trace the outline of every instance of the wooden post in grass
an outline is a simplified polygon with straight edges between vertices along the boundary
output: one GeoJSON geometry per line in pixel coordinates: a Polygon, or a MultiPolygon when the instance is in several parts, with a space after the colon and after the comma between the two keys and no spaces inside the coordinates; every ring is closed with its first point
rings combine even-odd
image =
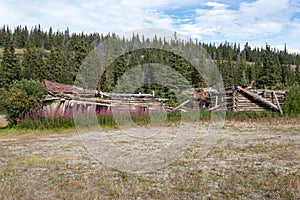
{"type": "Polygon", "coordinates": [[[275,91],[272,91],[272,93],[275,98],[279,111],[282,116],[283,112],[283,111],[281,107],[276,94],[275,91]]]}

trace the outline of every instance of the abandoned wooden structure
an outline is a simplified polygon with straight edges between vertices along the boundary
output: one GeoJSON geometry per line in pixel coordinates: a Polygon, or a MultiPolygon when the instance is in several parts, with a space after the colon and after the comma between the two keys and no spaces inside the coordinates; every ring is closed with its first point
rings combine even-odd
{"type": "Polygon", "coordinates": [[[67,108],[71,108],[76,110],[81,109],[88,111],[95,108],[98,113],[114,108],[119,109],[135,110],[137,109],[141,110],[148,111],[163,109],[163,104],[168,100],[161,98],[157,98],[152,94],[132,94],[112,93],[100,92],[100,95],[97,90],[88,90],[80,88],[70,85],[63,84],[45,80],[44,84],[48,92],[48,94],[42,98],[43,106],[44,110],[51,115],[55,112],[59,112],[64,113],[67,108]]]}
{"type": "Polygon", "coordinates": [[[239,86],[226,90],[227,94],[225,94],[231,98],[227,98],[226,104],[228,109],[234,111],[257,111],[272,110],[278,112],[283,113],[282,108],[282,106],[286,99],[287,90],[271,90],[261,89],[255,90],[243,88],[239,86]]]}
{"type": "MultiPolygon", "coordinates": [[[[234,112],[245,111],[259,111],[272,110],[278,112],[282,114],[282,106],[286,98],[287,90],[274,90],[258,89],[256,90],[248,88],[245,88],[238,86],[227,88],[222,92],[208,88],[205,88],[201,90],[197,89],[192,91],[194,91],[194,96],[195,102],[199,102],[200,109],[214,110],[219,109],[224,109],[229,110],[234,112]],[[209,93],[209,97],[205,94],[209,93]],[[209,104],[206,103],[209,101],[209,104]]],[[[191,91],[186,93],[191,93],[191,91]]]]}
{"type": "Polygon", "coordinates": [[[227,88],[223,91],[219,91],[209,88],[190,89],[182,92],[186,95],[191,97],[175,107],[168,107],[164,105],[169,99],[158,98],[153,94],[132,94],[108,93],[96,90],[87,90],[70,85],[62,84],[45,80],[44,84],[49,93],[42,99],[44,108],[49,114],[59,109],[62,113],[68,108],[83,109],[87,110],[94,109],[99,113],[113,108],[120,109],[127,109],[132,110],[141,109],[145,111],[160,110],[164,109],[168,111],[185,110],[189,110],[192,108],[189,105],[193,104],[192,109],[208,110],[229,110],[234,112],[245,111],[257,111],[272,110],[283,114],[282,106],[286,98],[287,90],[269,90],[261,89],[255,90],[238,86],[227,88]]]}

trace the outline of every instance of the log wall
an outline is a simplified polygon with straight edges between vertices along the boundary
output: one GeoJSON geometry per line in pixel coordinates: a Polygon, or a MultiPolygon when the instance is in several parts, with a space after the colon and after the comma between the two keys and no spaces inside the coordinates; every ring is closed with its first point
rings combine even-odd
{"type": "MultiPolygon", "coordinates": [[[[241,111],[258,111],[273,110],[275,109],[271,106],[263,102],[258,99],[251,96],[236,88],[229,88],[225,89],[224,93],[215,94],[211,95],[211,107],[215,107],[217,104],[216,105],[216,100],[221,104],[226,105],[226,109],[229,110],[236,112],[241,111]]],[[[274,92],[276,95],[281,108],[282,107],[286,99],[286,97],[287,91],[283,90],[246,90],[254,94],[255,94],[278,107],[274,92]]]]}
{"type": "Polygon", "coordinates": [[[94,111],[99,112],[108,110],[113,108],[122,110],[128,110],[132,111],[137,110],[142,110],[151,112],[152,111],[162,110],[165,99],[153,98],[148,97],[140,98],[134,98],[108,99],[93,97],[75,97],[71,95],[65,94],[54,95],[49,93],[48,96],[44,97],[43,102],[43,111],[47,112],[48,116],[63,115],[67,109],[67,108],[71,108],[73,110],[83,109],[85,111],[94,111]]]}
{"type": "MultiPolygon", "coordinates": [[[[230,110],[234,112],[245,111],[259,111],[272,110],[278,112],[282,112],[281,109],[286,99],[286,95],[288,91],[282,90],[250,90],[239,87],[233,87],[231,88],[227,88],[222,92],[214,90],[207,91],[210,93],[210,102],[208,106],[201,107],[200,110],[203,109],[214,110],[223,109],[230,110]],[[280,106],[278,108],[277,99],[280,106]]],[[[95,109],[91,107],[95,106],[98,111],[110,109],[113,107],[128,109],[133,110],[142,108],[149,111],[154,110],[162,110],[163,106],[167,110],[174,110],[174,108],[169,109],[163,105],[168,99],[162,99],[145,96],[141,98],[135,97],[130,97],[125,95],[121,98],[112,99],[88,96],[75,97],[69,94],[64,94],[56,95],[50,94],[43,100],[44,104],[44,110],[51,115],[54,115],[58,110],[63,113],[68,108],[81,105],[79,106],[86,110],[95,109]]],[[[199,109],[200,102],[194,99],[194,105],[199,105],[194,107],[192,109],[199,109]]],[[[190,109],[183,104],[177,109],[190,109]]],[[[192,91],[189,91],[188,96],[193,95],[192,91]]]]}

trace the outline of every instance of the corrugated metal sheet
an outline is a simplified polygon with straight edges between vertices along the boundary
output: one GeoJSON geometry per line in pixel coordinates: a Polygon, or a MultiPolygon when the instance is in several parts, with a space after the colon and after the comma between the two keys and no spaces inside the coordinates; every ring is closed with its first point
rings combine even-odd
{"type": "Polygon", "coordinates": [[[96,94],[97,91],[95,90],[89,90],[81,88],[76,87],[72,85],[70,85],[54,82],[48,80],[44,80],[44,84],[47,90],[52,93],[57,94],[63,93],[68,94],[96,94]]]}

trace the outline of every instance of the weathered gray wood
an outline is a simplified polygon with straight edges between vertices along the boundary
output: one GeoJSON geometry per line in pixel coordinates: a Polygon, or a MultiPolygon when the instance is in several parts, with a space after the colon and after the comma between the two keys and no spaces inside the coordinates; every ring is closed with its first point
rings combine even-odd
{"type": "Polygon", "coordinates": [[[253,98],[264,103],[265,104],[275,109],[275,110],[279,110],[277,106],[274,104],[270,102],[264,98],[254,93],[243,88],[239,86],[237,87],[238,89],[239,90],[247,94],[253,98]]]}
{"type": "Polygon", "coordinates": [[[235,90],[232,90],[232,94],[233,106],[233,112],[236,112],[237,110],[237,105],[236,92],[235,90]]]}
{"type": "MultiPolygon", "coordinates": [[[[157,98],[156,99],[154,94],[132,94],[112,93],[100,92],[102,97],[91,94],[70,94],[60,93],[58,94],[49,92],[42,100],[45,106],[48,107],[49,111],[55,109],[57,103],[60,103],[63,110],[67,106],[73,106],[74,103],[85,105],[101,105],[110,107],[119,106],[145,106],[158,105],[163,106],[169,111],[181,109],[188,102],[183,102],[184,105],[180,105],[175,108],[167,108],[162,104],[169,99],[157,98]]],[[[257,90],[250,90],[239,87],[234,87],[220,92],[214,91],[210,93],[211,102],[209,110],[219,109],[218,104],[225,105],[228,110],[239,111],[260,111],[265,110],[271,108],[282,113],[281,105],[284,103],[287,91],[257,90]],[[261,97],[264,93],[265,98],[261,97]],[[257,101],[253,101],[254,98],[257,101]],[[277,98],[276,100],[275,95],[277,98]]],[[[188,94],[193,96],[194,90],[189,90],[188,94]]]]}
{"type": "Polygon", "coordinates": [[[249,90],[252,92],[256,92],[261,94],[261,93],[265,92],[266,94],[270,94],[274,91],[277,95],[281,94],[282,95],[287,95],[285,94],[289,91],[287,90],[268,90],[262,89],[258,89],[256,90],[249,90]]]}
{"type": "Polygon", "coordinates": [[[276,93],[274,91],[272,92],[274,96],[279,110],[281,115],[283,114],[283,112],[277,97],[276,93]]]}
{"type": "Polygon", "coordinates": [[[220,105],[217,105],[213,107],[208,109],[208,111],[211,111],[216,110],[224,106],[220,105]]]}
{"type": "Polygon", "coordinates": [[[120,97],[120,98],[125,97],[135,97],[139,98],[144,97],[154,97],[153,94],[132,94],[116,93],[112,93],[100,92],[100,94],[104,96],[117,98],[120,97]]]}
{"type": "Polygon", "coordinates": [[[245,109],[239,108],[235,111],[239,112],[243,111],[247,111],[256,112],[264,111],[266,110],[262,108],[260,109],[245,109]]]}
{"type": "Polygon", "coordinates": [[[188,103],[189,103],[189,100],[187,100],[185,101],[173,109],[173,111],[175,111],[179,109],[188,103]]]}

